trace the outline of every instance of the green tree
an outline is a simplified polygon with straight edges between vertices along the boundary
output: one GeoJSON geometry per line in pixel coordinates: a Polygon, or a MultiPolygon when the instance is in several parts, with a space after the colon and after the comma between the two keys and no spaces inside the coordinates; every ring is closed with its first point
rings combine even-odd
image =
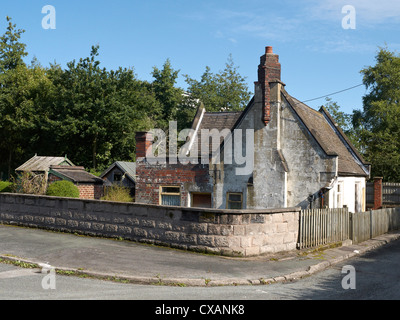
{"type": "Polygon", "coordinates": [[[342,111],[341,111],[340,107],[337,103],[337,102],[332,101],[332,99],[328,97],[329,98],[325,98],[326,102],[324,106],[328,111],[340,128],[346,133],[348,133],[351,129],[351,114],[347,114],[342,111]]]}
{"type": "Polygon", "coordinates": [[[73,156],[74,161],[86,166],[90,164],[96,169],[96,158],[99,151],[99,142],[102,136],[106,135],[105,128],[102,122],[105,116],[106,108],[104,101],[105,92],[103,83],[106,79],[106,71],[99,67],[100,62],[96,60],[98,53],[98,47],[93,47],[90,56],[84,59],[81,58],[78,63],[74,61],[67,63],[67,70],[62,70],[58,65],[52,65],[49,71],[49,75],[56,87],[55,103],[53,109],[48,113],[52,116],[50,129],[52,133],[56,133],[55,139],[59,140],[52,144],[64,147],[65,153],[73,156]]]}
{"type": "Polygon", "coordinates": [[[400,181],[400,56],[394,52],[389,51],[387,48],[381,48],[376,56],[376,64],[365,68],[361,70],[363,77],[363,83],[369,91],[363,98],[363,111],[358,110],[353,113],[353,124],[358,130],[360,137],[365,148],[364,152],[366,159],[372,163],[372,174],[375,175],[383,176],[386,181],[400,181]]]}
{"type": "Polygon", "coordinates": [[[358,127],[357,125],[354,125],[353,119],[353,115],[355,111],[351,114],[344,113],[340,108],[340,106],[330,98],[328,97],[324,106],[338,125],[346,135],[358,151],[362,153],[363,149],[364,149],[361,143],[360,138],[358,127]]]}
{"type": "Polygon", "coordinates": [[[9,176],[17,161],[21,161],[29,151],[35,153],[32,149],[38,136],[41,114],[41,107],[47,99],[51,84],[44,70],[40,68],[29,68],[22,64],[13,69],[8,71],[0,76],[0,112],[1,116],[0,121],[0,148],[7,157],[9,176]]]}
{"type": "Polygon", "coordinates": [[[15,69],[17,66],[25,64],[23,60],[24,57],[28,55],[26,51],[25,52],[26,44],[20,42],[21,35],[26,31],[22,29],[16,29],[16,25],[12,23],[11,18],[7,16],[6,19],[8,23],[7,31],[0,37],[0,73],[3,73],[9,70],[15,69]]]}
{"type": "Polygon", "coordinates": [[[184,99],[183,95],[184,91],[176,86],[177,79],[179,74],[179,70],[174,70],[169,59],[167,59],[161,70],[156,67],[153,68],[152,75],[154,79],[152,85],[157,101],[159,101],[161,108],[158,113],[157,127],[167,132],[169,125],[169,121],[179,121],[178,117],[179,111],[182,106],[184,99]]]}
{"type": "Polygon", "coordinates": [[[0,150],[0,163],[6,164],[9,179],[13,170],[20,160],[25,159],[25,155],[31,148],[36,138],[38,120],[40,116],[40,105],[44,103],[51,86],[51,82],[47,78],[45,70],[38,65],[27,66],[22,59],[27,55],[25,49],[26,45],[19,41],[24,30],[16,29],[16,25],[11,23],[11,18],[7,17],[9,24],[6,32],[0,38],[0,150]]]}
{"type": "Polygon", "coordinates": [[[68,154],[76,163],[95,170],[102,170],[114,160],[134,160],[135,132],[150,129],[155,122],[156,112],[151,113],[147,110],[159,110],[159,105],[152,93],[150,85],[136,79],[132,69],[119,69],[115,71],[108,71],[104,68],[100,68],[100,63],[97,59],[99,46],[93,46],[89,57],[81,59],[77,62],[73,61],[68,63],[66,71],[57,65],[52,65],[48,73],[55,87],[55,99],[48,112],[50,116],[48,120],[48,134],[53,134],[54,146],[58,154],[68,154]]]}
{"type": "Polygon", "coordinates": [[[238,111],[243,110],[251,98],[251,94],[246,83],[245,78],[240,75],[238,68],[234,63],[231,54],[224,68],[225,69],[214,75],[208,65],[199,82],[185,74],[186,81],[188,85],[188,91],[192,99],[199,99],[205,106],[207,111],[213,112],[228,111],[238,111]]]}

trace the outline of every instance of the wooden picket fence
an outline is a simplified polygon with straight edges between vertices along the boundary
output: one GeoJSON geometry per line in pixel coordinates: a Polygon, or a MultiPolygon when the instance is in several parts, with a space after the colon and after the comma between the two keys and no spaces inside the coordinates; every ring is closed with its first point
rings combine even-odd
{"type": "Polygon", "coordinates": [[[317,209],[301,210],[299,217],[299,224],[298,249],[311,248],[344,241],[350,239],[355,244],[359,243],[394,230],[400,230],[400,207],[395,208],[386,208],[378,210],[373,210],[365,212],[349,213],[347,208],[329,209],[317,209]]]}
{"type": "Polygon", "coordinates": [[[350,238],[350,216],[347,208],[338,208],[334,209],[317,209],[301,210],[299,218],[299,228],[298,249],[301,249],[315,247],[345,240],[350,238]]]}

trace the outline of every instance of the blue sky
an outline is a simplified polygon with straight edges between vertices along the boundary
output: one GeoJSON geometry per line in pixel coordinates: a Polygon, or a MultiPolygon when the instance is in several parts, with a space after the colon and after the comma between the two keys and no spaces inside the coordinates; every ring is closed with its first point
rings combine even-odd
{"type": "MultiPolygon", "coordinates": [[[[59,0],[3,0],[0,10],[0,33],[4,32],[7,25],[5,17],[10,15],[18,27],[27,30],[21,40],[27,44],[28,62],[35,56],[44,67],[55,61],[64,67],[68,61],[88,56],[92,45],[100,45],[100,64],[110,70],[120,67],[133,67],[139,79],[151,81],[151,73],[154,66],[161,68],[167,57],[171,61],[173,68],[180,71],[178,85],[185,88],[184,73],[198,80],[208,65],[213,73],[222,70],[230,53],[242,76],[246,77],[250,90],[253,91],[260,57],[264,52],[266,46],[273,46],[275,53],[279,54],[282,67],[282,80],[286,85],[286,90],[297,99],[304,101],[362,84],[361,68],[375,64],[375,56],[379,48],[387,46],[389,50],[396,51],[400,50],[400,1],[396,0],[324,0],[271,1],[259,0],[148,0],[144,1],[120,0],[110,1],[96,0],[71,1],[59,0]],[[52,5],[56,10],[56,29],[42,29],[42,7],[46,5],[52,5]],[[355,10],[355,29],[344,29],[341,22],[347,14],[341,12],[344,5],[352,5],[355,10]]],[[[362,108],[362,97],[367,91],[362,86],[330,97],[347,113],[362,108]]],[[[324,99],[307,102],[315,110],[325,103],[324,99]]]]}

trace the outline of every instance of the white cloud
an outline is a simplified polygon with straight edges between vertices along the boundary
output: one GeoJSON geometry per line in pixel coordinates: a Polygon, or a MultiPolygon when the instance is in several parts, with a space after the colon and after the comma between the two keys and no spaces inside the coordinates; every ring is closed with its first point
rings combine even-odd
{"type": "Polygon", "coordinates": [[[241,10],[237,5],[230,8],[215,5],[195,14],[195,18],[206,20],[209,27],[214,28],[213,36],[228,41],[234,44],[240,43],[242,39],[249,38],[262,39],[265,43],[274,42],[299,44],[303,43],[305,47],[313,51],[328,52],[375,52],[378,45],[383,45],[382,41],[387,41],[388,45],[395,40],[384,35],[393,35],[393,30],[397,30],[400,22],[400,0],[301,0],[294,2],[287,0],[281,0],[268,6],[262,1],[254,0],[241,10]],[[356,13],[356,30],[343,30],[342,21],[346,14],[342,13],[342,8],[346,5],[354,6],[356,13]]]}
{"type": "Polygon", "coordinates": [[[338,37],[334,38],[325,39],[319,42],[315,42],[306,45],[306,48],[312,51],[318,52],[329,53],[349,53],[364,52],[362,53],[368,52],[372,53],[376,51],[377,48],[375,44],[370,44],[352,40],[342,37],[343,38],[338,37]]]}
{"type": "Polygon", "coordinates": [[[218,17],[222,22],[226,30],[226,34],[241,36],[261,38],[271,40],[290,41],[298,37],[301,32],[302,26],[302,21],[300,18],[292,17],[286,17],[278,15],[273,12],[239,12],[223,10],[217,13],[218,17]]]}
{"type": "Polygon", "coordinates": [[[234,44],[237,44],[238,41],[234,38],[228,38],[229,41],[234,44]]]}
{"type": "Polygon", "coordinates": [[[239,41],[235,38],[225,34],[225,33],[219,30],[218,30],[213,34],[215,38],[220,39],[225,39],[232,43],[233,44],[237,44],[238,42],[239,41]]]}

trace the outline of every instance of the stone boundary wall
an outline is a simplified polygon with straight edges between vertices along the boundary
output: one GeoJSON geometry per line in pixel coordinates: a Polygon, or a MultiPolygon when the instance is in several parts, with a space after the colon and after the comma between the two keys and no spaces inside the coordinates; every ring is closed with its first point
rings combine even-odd
{"type": "Polygon", "coordinates": [[[253,210],[228,210],[176,207],[103,201],[1,193],[0,198],[0,223],[8,225],[14,225],[95,236],[118,238],[188,250],[232,256],[253,256],[261,254],[295,250],[298,237],[300,208],[296,208],[253,210]]]}

